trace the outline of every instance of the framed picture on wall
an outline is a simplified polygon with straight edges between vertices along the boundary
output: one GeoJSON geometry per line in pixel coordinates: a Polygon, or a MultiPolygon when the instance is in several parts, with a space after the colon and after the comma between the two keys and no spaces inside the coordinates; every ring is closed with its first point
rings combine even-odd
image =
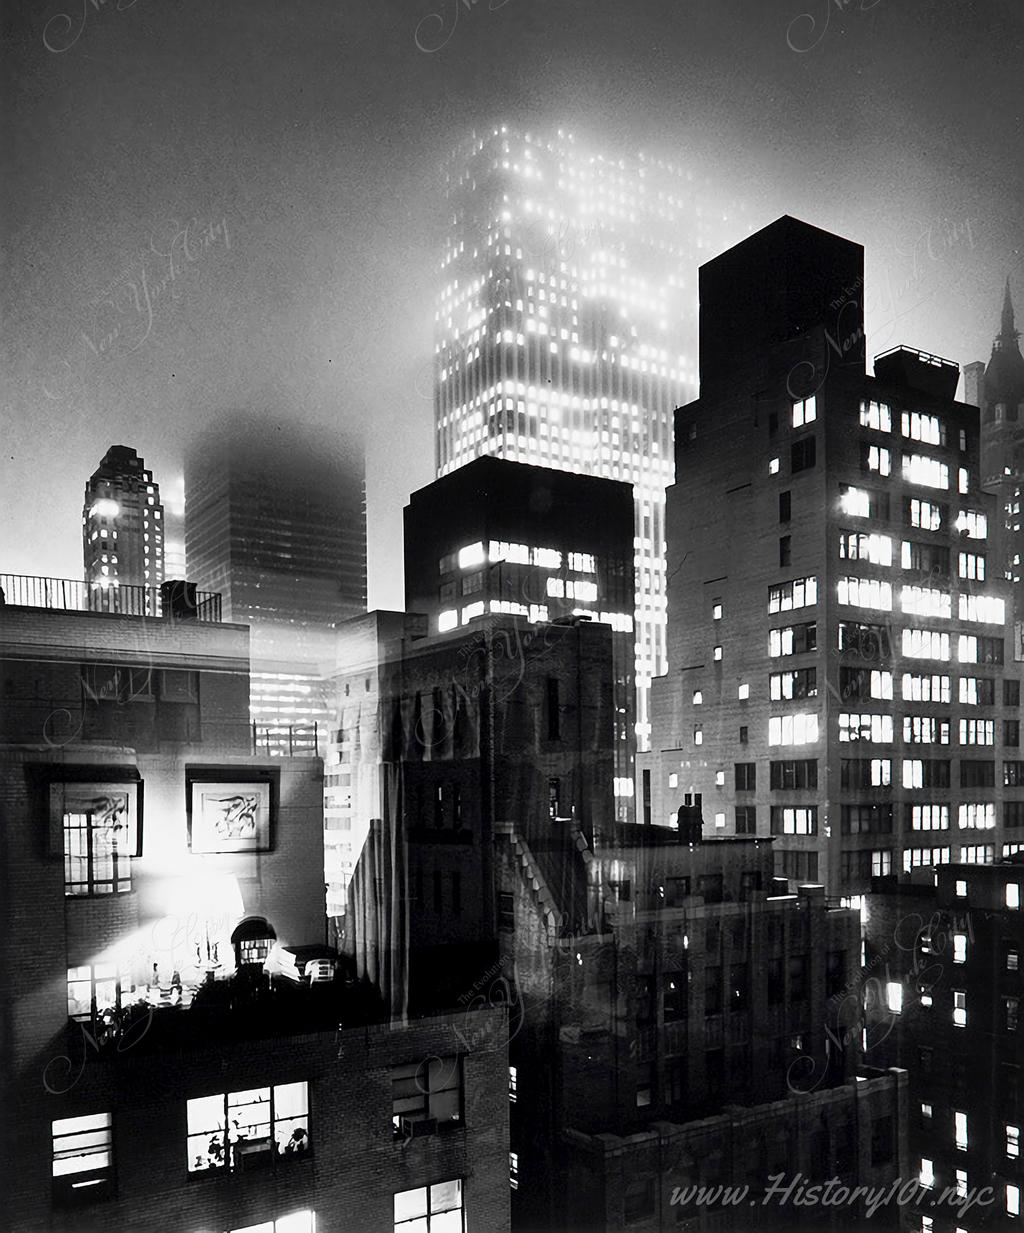
{"type": "Polygon", "coordinates": [[[271,829],[271,784],[265,781],[219,782],[192,781],[189,832],[190,850],[194,853],[226,853],[266,851],[270,849],[271,829]]]}
{"type": "Polygon", "coordinates": [[[130,857],[141,856],[140,785],[137,781],[123,782],[50,782],[51,849],[56,855],[64,852],[64,832],[70,820],[77,819],[77,827],[99,835],[112,847],[116,844],[118,851],[130,857]]]}

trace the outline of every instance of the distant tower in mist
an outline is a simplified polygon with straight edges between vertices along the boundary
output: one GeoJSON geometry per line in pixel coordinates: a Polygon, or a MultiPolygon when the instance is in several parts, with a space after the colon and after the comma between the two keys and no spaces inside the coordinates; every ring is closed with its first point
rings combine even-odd
{"type": "MultiPolygon", "coordinates": [[[[109,448],[98,467],[86,484],[83,509],[83,538],[84,576],[90,592],[90,606],[107,606],[106,594],[124,585],[158,588],[164,579],[164,526],[159,487],[137,451],[127,446],[117,445],[109,448]]],[[[150,598],[156,593],[152,591],[145,607],[156,609],[150,598]]]]}
{"type": "Polygon", "coordinates": [[[252,674],[251,715],[271,751],[286,729],[305,726],[325,718],[320,668],[333,649],[333,627],[366,611],[367,585],[365,489],[363,454],[335,455],[291,432],[265,428],[260,422],[238,420],[202,437],[187,454],[185,472],[185,550],[190,580],[221,595],[224,620],[251,626],[252,674]]]}
{"type": "Polygon", "coordinates": [[[447,230],[435,322],[435,417],[437,474],[443,476],[483,454],[628,482],[634,486],[636,735],[639,748],[646,748],[650,733],[648,702],[650,678],[664,672],[666,649],[664,490],[674,481],[672,411],[697,395],[697,265],[748,231],[695,169],[640,153],[624,159],[587,150],[568,132],[529,134],[505,126],[470,135],[446,163],[447,230]]]}
{"type": "Polygon", "coordinates": [[[1019,345],[1020,333],[1015,326],[1010,284],[1006,281],[1000,325],[987,366],[978,361],[965,368],[965,400],[980,407],[981,413],[982,480],[984,488],[997,497],[1001,514],[997,526],[995,567],[1013,583],[1015,618],[1015,651],[1021,655],[1024,614],[1024,579],[1021,504],[1024,491],[1024,360],[1019,345]]]}

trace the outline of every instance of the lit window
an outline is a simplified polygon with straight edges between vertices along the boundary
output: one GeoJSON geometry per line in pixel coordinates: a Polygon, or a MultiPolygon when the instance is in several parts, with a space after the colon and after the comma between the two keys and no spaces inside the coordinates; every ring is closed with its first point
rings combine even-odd
{"type": "Polygon", "coordinates": [[[792,407],[792,427],[797,428],[802,427],[815,421],[816,417],[816,398],[812,396],[806,399],[793,402],[792,407]]]}
{"type": "Polygon", "coordinates": [[[921,1117],[924,1119],[931,1119],[933,1115],[933,1106],[929,1103],[922,1103],[920,1107],[921,1117]]]}
{"type": "Polygon", "coordinates": [[[968,1149],[968,1120],[966,1112],[958,1111],[954,1111],[954,1120],[955,1145],[957,1149],[963,1151],[968,1149]]]}
{"type": "Polygon", "coordinates": [[[837,582],[837,596],[839,604],[888,611],[892,611],[892,587],[889,582],[857,577],[840,577],[837,582]]]}
{"type": "Polygon", "coordinates": [[[229,1231],[229,1233],[315,1233],[315,1213],[311,1210],[305,1209],[274,1220],[229,1231]]]}
{"type": "MultiPolygon", "coordinates": [[[[518,1153],[509,1151],[509,1169],[510,1189],[517,1190],[519,1186],[519,1158],[518,1153]]],[[[461,1219],[460,1221],[456,1228],[461,1228],[461,1219]]]]}
{"type": "Polygon", "coordinates": [[[818,716],[815,712],[769,717],[769,745],[799,745],[815,743],[818,739],[818,716]]]}
{"type": "Polygon", "coordinates": [[[841,492],[840,504],[842,512],[851,517],[871,517],[871,499],[870,494],[860,489],[850,487],[841,492]]]}
{"type": "Polygon", "coordinates": [[[483,542],[477,542],[460,549],[458,553],[458,564],[461,569],[468,569],[478,567],[486,561],[483,542]]]}
{"type": "Polygon", "coordinates": [[[934,1187],[935,1179],[933,1160],[926,1158],[921,1158],[919,1174],[919,1178],[920,1184],[924,1187],[934,1187]]]}
{"type": "Polygon", "coordinates": [[[1007,1124],[1005,1127],[1006,1139],[1006,1156],[1013,1158],[1019,1158],[1020,1154],[1020,1130],[1019,1126],[1007,1124]]]}
{"type": "Polygon", "coordinates": [[[62,1119],[52,1121],[52,1170],[54,1197],[58,1202],[97,1200],[110,1197],[112,1177],[112,1120],[109,1112],[62,1119]]]}
{"type": "Polygon", "coordinates": [[[839,742],[867,741],[877,743],[891,743],[893,739],[893,717],[889,715],[866,713],[840,713],[839,718],[839,742]]]}
{"type": "Polygon", "coordinates": [[[860,426],[878,431],[891,432],[891,413],[888,405],[880,403],[862,401],[860,407],[860,426]]]}
{"type": "Polygon", "coordinates": [[[703,745],[703,736],[702,727],[698,726],[694,728],[694,744],[698,746],[703,745]]]}
{"type": "Polygon", "coordinates": [[[131,872],[128,830],[125,817],[112,808],[115,803],[113,797],[98,795],[94,801],[80,800],[81,810],[63,813],[63,839],[65,896],[82,896],[123,893],[131,890],[131,872]]]}
{"type": "Polygon", "coordinates": [[[902,474],[905,482],[936,489],[949,489],[949,469],[948,465],[926,455],[904,454],[902,460],[902,474]]]}
{"type": "Polygon", "coordinates": [[[999,597],[980,595],[966,594],[961,592],[959,596],[959,615],[961,620],[993,624],[1005,624],[1005,601],[999,597]]]}
{"type": "Polygon", "coordinates": [[[721,662],[723,658],[723,645],[715,645],[713,649],[713,660],[716,662],[721,662]]]}
{"type": "Polygon", "coordinates": [[[394,1194],[394,1233],[461,1233],[464,1227],[464,1217],[461,1178],[409,1190],[394,1194]]]}
{"type": "Polygon", "coordinates": [[[459,623],[458,610],[447,610],[440,613],[437,620],[439,632],[446,632],[457,627],[459,623]]]}
{"type": "Polygon", "coordinates": [[[958,990],[953,990],[953,1021],[955,1026],[962,1027],[966,1026],[967,1022],[966,995],[966,991],[958,990]]]}
{"type": "Polygon", "coordinates": [[[716,786],[722,787],[725,783],[725,772],[720,770],[716,772],[716,786]]]}
{"type": "Polygon", "coordinates": [[[768,611],[771,614],[814,605],[817,601],[817,581],[815,576],[793,580],[783,584],[769,588],[768,611]]]}
{"type": "Polygon", "coordinates": [[[914,412],[903,412],[901,418],[902,436],[928,444],[940,446],[945,445],[945,427],[941,420],[935,416],[914,412]]]}
{"type": "Polygon", "coordinates": [[[1020,884],[1007,882],[1005,889],[1005,903],[1006,907],[1012,910],[1020,910],[1020,884]]]}
{"type": "Polygon", "coordinates": [[[702,690],[695,690],[692,699],[693,705],[701,705],[703,702],[702,690]]]}
{"type": "Polygon", "coordinates": [[[671,772],[668,777],[668,787],[674,789],[678,787],[679,776],[677,772],[671,772]]]}
{"type": "Polygon", "coordinates": [[[908,585],[901,588],[901,609],[906,614],[939,619],[950,619],[952,612],[952,598],[949,593],[933,588],[908,585]]]}
{"type": "Polygon", "coordinates": [[[977,511],[967,510],[961,510],[957,517],[955,525],[958,532],[965,534],[968,538],[981,539],[987,539],[987,518],[985,514],[977,511]]]}
{"type": "Polygon", "coordinates": [[[288,1161],[307,1154],[310,1148],[307,1083],[300,1082],[196,1098],[187,1100],[187,1157],[189,1173],[213,1169],[245,1169],[255,1165],[288,1161]]]}
{"type": "Polygon", "coordinates": [[[516,1103],[518,1095],[518,1083],[517,1066],[509,1066],[508,1094],[510,1103],[516,1103]]]}
{"type": "Polygon", "coordinates": [[[887,982],[885,987],[886,995],[886,1005],[890,1013],[895,1014],[901,1014],[903,1006],[903,988],[901,983],[897,982],[887,982]]]}
{"type": "Polygon", "coordinates": [[[738,687],[737,693],[739,700],[748,700],[750,695],[750,688],[748,683],[741,683],[738,687]]]}
{"type": "Polygon", "coordinates": [[[1020,1216],[1020,1189],[1016,1184],[1006,1183],[1006,1210],[1008,1215],[1015,1217],[1020,1216]]]}
{"type": "Polygon", "coordinates": [[[956,880],[955,887],[955,893],[957,897],[962,898],[967,897],[968,891],[968,883],[964,880],[956,880]]]}
{"type": "Polygon", "coordinates": [[[779,473],[780,465],[780,460],[777,456],[769,459],[768,470],[770,475],[774,475],[779,473]]]}
{"type": "Polygon", "coordinates": [[[721,600],[714,600],[712,606],[712,619],[717,621],[722,619],[723,613],[723,608],[721,600]]]}
{"type": "Polygon", "coordinates": [[[726,816],[724,812],[716,812],[714,816],[714,824],[717,829],[721,829],[725,827],[726,823],[726,816]]]}
{"type": "Polygon", "coordinates": [[[968,940],[966,934],[953,934],[953,962],[956,964],[964,964],[967,960],[967,944],[968,940]]]}

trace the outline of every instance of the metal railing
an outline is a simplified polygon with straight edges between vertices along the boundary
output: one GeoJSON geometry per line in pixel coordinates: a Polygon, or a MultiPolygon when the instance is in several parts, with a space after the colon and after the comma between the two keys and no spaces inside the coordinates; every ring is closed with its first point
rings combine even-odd
{"type": "MultiPolygon", "coordinates": [[[[119,615],[159,617],[165,615],[160,587],[131,584],[112,584],[106,587],[80,580],[8,574],[0,574],[0,584],[6,604],[55,610],[106,613],[119,615]]],[[[196,592],[195,609],[188,612],[189,619],[207,623],[221,623],[221,597],[218,592],[196,592]]],[[[174,615],[183,615],[179,608],[174,615]]]]}

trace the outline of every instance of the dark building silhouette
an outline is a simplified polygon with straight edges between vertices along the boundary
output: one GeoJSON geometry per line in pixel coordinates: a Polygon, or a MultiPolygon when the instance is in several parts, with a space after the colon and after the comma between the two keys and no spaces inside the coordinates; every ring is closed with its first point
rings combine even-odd
{"type": "Polygon", "coordinates": [[[994,563],[1013,584],[1015,615],[1015,655],[1024,656],[1021,624],[1024,620],[1022,546],[1021,494],[1024,489],[1024,363],[1019,344],[1020,332],[1016,329],[1009,280],[1006,282],[1000,325],[987,366],[979,362],[965,368],[966,400],[981,408],[982,484],[997,498],[997,511],[994,542],[999,553],[994,563]]]}
{"type": "Polygon", "coordinates": [[[634,737],[633,504],[630,484],[482,456],[413,494],[405,512],[406,608],[426,615],[431,633],[465,627],[472,630],[507,615],[517,617],[516,628],[523,630],[572,615],[611,625],[615,700],[614,783],[619,818],[627,821],[632,815],[634,737]]]}
{"type": "Polygon", "coordinates": [[[164,579],[165,528],[159,486],[135,450],[125,445],[111,446],[86,484],[83,508],[83,540],[84,574],[90,608],[153,614],[158,611],[155,593],[164,579]],[[116,594],[121,587],[144,588],[137,593],[141,602],[124,601],[116,594]]]}
{"type": "Polygon", "coordinates": [[[326,713],[319,667],[330,652],[334,625],[366,610],[366,540],[363,463],[361,454],[340,458],[288,431],[281,432],[258,418],[252,422],[231,419],[195,443],[186,460],[185,540],[190,577],[203,589],[221,593],[225,618],[252,627],[252,716],[269,751],[293,749],[298,729],[309,747],[313,724],[323,725],[326,713]]]}
{"type": "Polygon", "coordinates": [[[1021,975],[1024,952],[1024,855],[1019,854],[988,867],[954,864],[913,878],[880,880],[869,896],[866,936],[867,979],[862,988],[867,1009],[866,1046],[878,1064],[904,1067],[909,1075],[909,1146],[911,1171],[925,1186],[908,1214],[914,1228],[930,1227],[934,1233],[954,1233],[955,1229],[1010,1230],[1019,1224],[1024,1183],[1020,1141],[1024,1120],[1024,1024],[1020,1021],[1024,994],[1021,975]]]}
{"type": "Polygon", "coordinates": [[[668,493],[669,671],[651,689],[657,756],[639,755],[641,796],[656,823],[668,824],[684,797],[697,795],[714,834],[776,835],[777,873],[823,883],[831,894],[861,895],[874,875],[954,860],[991,862],[1014,837],[1018,802],[998,769],[1000,752],[1012,759],[1019,745],[1020,665],[1013,661],[1009,594],[992,547],[996,502],[984,489],[978,411],[956,400],[957,365],[903,346],[876,357],[873,377],[864,374],[863,254],[859,245],[785,216],[701,268],[701,398],[676,413],[676,482],[668,493]]]}
{"type": "Polygon", "coordinates": [[[430,1217],[434,1226],[508,1230],[507,1012],[503,1007],[459,1006],[454,1014],[391,1022],[378,996],[324,945],[322,761],[253,753],[249,716],[248,629],[211,618],[216,606],[155,618],[8,604],[0,615],[0,653],[3,657],[0,787],[5,823],[0,836],[0,963],[4,972],[3,1189],[6,1219],[18,1230],[87,1233],[100,1230],[251,1229],[285,1233],[341,1233],[356,1226],[391,1229],[430,1217]]]}

